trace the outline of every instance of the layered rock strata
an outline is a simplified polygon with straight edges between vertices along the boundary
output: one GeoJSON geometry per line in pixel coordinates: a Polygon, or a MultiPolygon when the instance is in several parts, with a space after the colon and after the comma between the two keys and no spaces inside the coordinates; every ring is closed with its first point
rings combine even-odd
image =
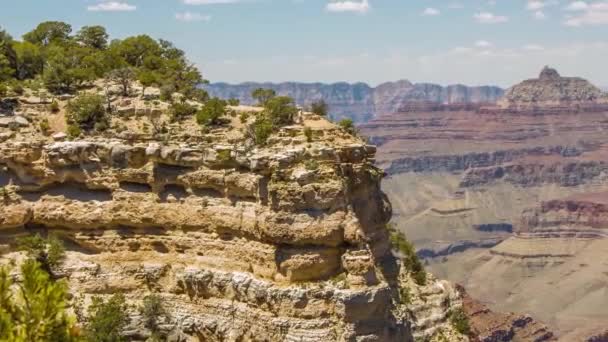
{"type": "MultiPolygon", "coordinates": [[[[201,133],[193,119],[168,124],[171,135],[163,139],[154,138],[127,116],[135,109],[112,118],[112,126],[129,124],[129,134],[121,133],[121,138],[109,138],[115,132],[69,141],[55,141],[36,132],[35,125],[45,114],[30,112],[31,123],[22,129],[5,129],[8,138],[0,144],[0,250],[3,262],[20,259],[14,238],[37,232],[60,236],[68,251],[60,273],[68,280],[77,312],[84,312],[92,297],[123,293],[135,308],[151,292],[160,295],[170,315],[160,328],[173,340],[214,341],[411,341],[415,338],[430,339],[440,332],[455,340],[467,340],[452,328],[447,315],[461,303],[457,292],[447,283],[430,279],[425,287],[416,285],[391,252],[386,225],[391,217],[391,205],[379,187],[384,172],[372,165],[376,149],[315,115],[303,114],[300,123],[280,129],[262,147],[252,144],[240,119],[234,115],[224,125],[201,133]],[[303,132],[305,126],[313,131],[313,139],[307,139],[303,132]],[[406,302],[401,295],[406,288],[411,295],[406,302]]],[[[145,340],[150,334],[137,310],[132,311],[127,337],[132,340],[145,340]]]]}

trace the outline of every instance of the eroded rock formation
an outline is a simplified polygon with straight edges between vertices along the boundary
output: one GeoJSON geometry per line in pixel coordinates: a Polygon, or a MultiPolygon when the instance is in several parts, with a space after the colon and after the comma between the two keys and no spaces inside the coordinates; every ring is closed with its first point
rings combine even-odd
{"type": "MultiPolygon", "coordinates": [[[[265,146],[256,146],[248,136],[243,121],[234,114],[222,125],[201,132],[193,118],[168,124],[168,135],[154,136],[145,126],[153,123],[145,113],[135,120],[137,101],[114,99],[121,111],[113,115],[110,131],[66,142],[63,135],[44,136],[37,131],[37,122],[48,116],[38,107],[23,104],[19,111],[29,119],[24,127],[0,128],[6,138],[0,145],[0,250],[3,263],[20,259],[21,254],[15,251],[15,238],[36,232],[59,235],[69,249],[60,273],[68,280],[76,311],[82,312],[93,297],[123,292],[130,304],[138,305],[147,294],[156,293],[166,304],[170,318],[160,326],[173,340],[230,341],[411,341],[415,338],[430,339],[439,333],[453,341],[468,340],[453,329],[448,318],[450,311],[460,306],[460,297],[450,284],[430,277],[425,286],[416,285],[391,251],[386,226],[391,217],[391,206],[379,186],[384,173],[373,165],[376,149],[321,118],[303,113],[298,124],[282,128],[272,135],[265,146]],[[302,131],[306,126],[314,132],[309,140],[302,131]],[[117,134],[115,127],[125,125],[127,130],[117,134]]],[[[131,340],[142,340],[150,335],[137,311],[133,309],[131,325],[125,333],[131,340]]],[[[254,110],[246,107],[234,107],[235,112],[254,110]]],[[[61,125],[52,128],[60,133],[61,125]]]]}

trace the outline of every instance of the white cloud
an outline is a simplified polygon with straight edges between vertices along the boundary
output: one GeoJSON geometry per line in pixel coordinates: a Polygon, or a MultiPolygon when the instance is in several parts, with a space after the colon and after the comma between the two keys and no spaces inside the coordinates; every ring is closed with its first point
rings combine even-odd
{"type": "Polygon", "coordinates": [[[475,46],[484,48],[491,47],[493,44],[485,40],[479,40],[475,42],[475,46]]]}
{"type": "Polygon", "coordinates": [[[89,11],[107,11],[111,12],[124,11],[132,11],[136,10],[136,6],[123,2],[109,1],[111,2],[104,2],[93,5],[88,6],[87,9],[89,11]]]}
{"type": "Polygon", "coordinates": [[[588,8],[588,4],[584,1],[575,1],[571,3],[564,9],[571,11],[580,11],[585,10],[588,8]]]}
{"type": "Polygon", "coordinates": [[[546,5],[544,1],[528,1],[526,8],[531,11],[536,11],[544,8],[546,5]]]}
{"type": "Polygon", "coordinates": [[[224,4],[230,4],[240,2],[240,0],[183,0],[183,3],[189,5],[205,5],[224,4]]]}
{"type": "Polygon", "coordinates": [[[535,19],[540,20],[542,20],[546,18],[546,16],[544,12],[540,10],[536,11],[535,11],[533,15],[535,19]]]}
{"type": "Polygon", "coordinates": [[[181,13],[177,13],[175,14],[175,18],[180,21],[189,22],[203,21],[207,21],[211,20],[211,16],[207,15],[203,15],[199,13],[188,12],[185,12],[181,13]]]}
{"type": "Polygon", "coordinates": [[[481,12],[474,15],[474,19],[478,22],[484,24],[491,24],[504,23],[509,21],[509,18],[505,16],[496,15],[490,12],[481,12]]]}
{"type": "Polygon", "coordinates": [[[371,7],[368,0],[354,1],[349,0],[347,1],[333,1],[329,2],[326,6],[326,10],[330,12],[347,12],[364,13],[368,12],[371,7]]]}
{"type": "Polygon", "coordinates": [[[608,25],[608,1],[603,1],[591,3],[586,3],[582,1],[577,1],[571,4],[565,9],[578,12],[576,15],[567,16],[564,22],[565,26],[577,27],[590,25],[591,26],[608,25]]]}
{"type": "Polygon", "coordinates": [[[427,7],[422,13],[422,15],[427,16],[436,16],[440,14],[440,12],[438,9],[430,7],[427,7]]]}

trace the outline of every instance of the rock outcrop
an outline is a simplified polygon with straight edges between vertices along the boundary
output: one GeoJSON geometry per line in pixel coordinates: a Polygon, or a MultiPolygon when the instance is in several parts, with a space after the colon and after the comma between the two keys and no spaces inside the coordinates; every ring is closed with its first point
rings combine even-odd
{"type": "MultiPolygon", "coordinates": [[[[111,129],[102,134],[96,134],[65,142],[56,134],[41,135],[36,124],[49,115],[25,104],[20,109],[32,120],[24,127],[0,128],[0,133],[11,133],[0,145],[0,250],[2,263],[18,262],[21,254],[16,251],[15,238],[36,232],[56,235],[66,243],[67,255],[60,272],[68,282],[74,298],[73,307],[81,313],[93,297],[121,293],[136,307],[151,292],[163,299],[170,318],[161,327],[173,340],[212,341],[406,341],[432,338],[439,333],[453,341],[467,341],[449,324],[449,312],[461,305],[459,295],[449,283],[429,278],[425,286],[417,285],[391,251],[386,223],[391,219],[391,206],[379,186],[384,173],[373,165],[376,149],[316,115],[302,113],[298,123],[276,131],[263,146],[255,145],[244,127],[256,117],[249,107],[232,107],[235,112],[249,111],[249,119],[230,116],[224,124],[201,131],[193,118],[172,123],[162,115],[168,134],[150,132],[148,127],[153,124],[145,113],[134,122],[136,100],[115,99],[115,106],[126,109],[112,115],[111,129]],[[304,134],[305,126],[313,132],[311,139],[304,134]]],[[[150,334],[137,310],[133,310],[127,335],[130,340],[145,340],[150,334]]]]}
{"type": "Polygon", "coordinates": [[[223,98],[235,98],[240,100],[242,104],[254,104],[251,94],[255,88],[273,88],[278,94],[292,96],[300,106],[306,106],[315,101],[323,99],[329,104],[330,112],[333,119],[351,118],[356,122],[366,122],[380,115],[412,110],[410,108],[435,108],[440,111],[446,105],[452,105],[460,107],[466,107],[477,104],[493,104],[502,96],[504,91],[500,88],[491,86],[469,87],[462,85],[452,85],[444,87],[439,85],[423,83],[415,84],[405,80],[383,83],[374,88],[364,83],[349,84],[344,82],[331,84],[313,83],[244,83],[236,85],[224,83],[213,83],[204,87],[211,95],[223,98]]]}

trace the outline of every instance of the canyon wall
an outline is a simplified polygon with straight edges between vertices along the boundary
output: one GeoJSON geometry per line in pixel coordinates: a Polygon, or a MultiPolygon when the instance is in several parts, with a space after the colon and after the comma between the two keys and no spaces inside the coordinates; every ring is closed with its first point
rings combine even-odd
{"type": "Polygon", "coordinates": [[[3,117],[13,123],[0,128],[0,188],[0,264],[19,264],[24,254],[17,250],[16,238],[36,233],[58,236],[67,248],[66,258],[57,273],[69,283],[74,312],[84,312],[94,296],[105,298],[116,293],[124,294],[130,306],[131,323],[124,333],[129,340],[146,340],[151,335],[137,308],[150,293],[161,297],[168,314],[160,328],[171,340],[210,341],[397,341],[432,340],[446,335],[451,341],[468,341],[450,324],[450,313],[462,306],[460,296],[451,284],[428,276],[425,284],[416,283],[392,251],[386,226],[392,215],[392,207],[380,187],[384,172],[373,165],[376,149],[315,114],[301,113],[294,124],[276,130],[264,145],[255,145],[246,128],[255,120],[256,108],[234,106],[223,124],[202,129],[193,118],[174,121],[159,110],[161,123],[167,132],[152,133],[151,111],[142,100],[115,98],[112,103],[121,111],[112,115],[110,128],[103,133],[89,132],[67,142],[61,113],[47,114],[44,104],[21,104],[15,115],[3,117]],[[46,119],[55,135],[42,134],[37,127],[46,119]],[[250,116],[244,120],[239,117],[244,112],[250,116]],[[307,137],[305,127],[313,133],[307,137]]]}
{"type": "Polygon", "coordinates": [[[372,87],[364,83],[336,83],[332,84],[287,82],[283,83],[244,83],[235,85],[224,83],[214,83],[204,86],[211,96],[223,98],[235,98],[240,100],[242,104],[255,104],[250,94],[257,88],[268,88],[273,89],[279,94],[293,97],[297,104],[305,107],[314,101],[323,100],[328,103],[331,116],[335,121],[344,118],[350,118],[357,122],[366,122],[377,116],[405,110],[410,106],[430,106],[448,104],[482,104],[495,103],[503,94],[503,90],[497,87],[490,86],[470,87],[459,85],[442,86],[434,84],[421,83],[415,84],[405,80],[394,82],[388,82],[372,87]]]}

